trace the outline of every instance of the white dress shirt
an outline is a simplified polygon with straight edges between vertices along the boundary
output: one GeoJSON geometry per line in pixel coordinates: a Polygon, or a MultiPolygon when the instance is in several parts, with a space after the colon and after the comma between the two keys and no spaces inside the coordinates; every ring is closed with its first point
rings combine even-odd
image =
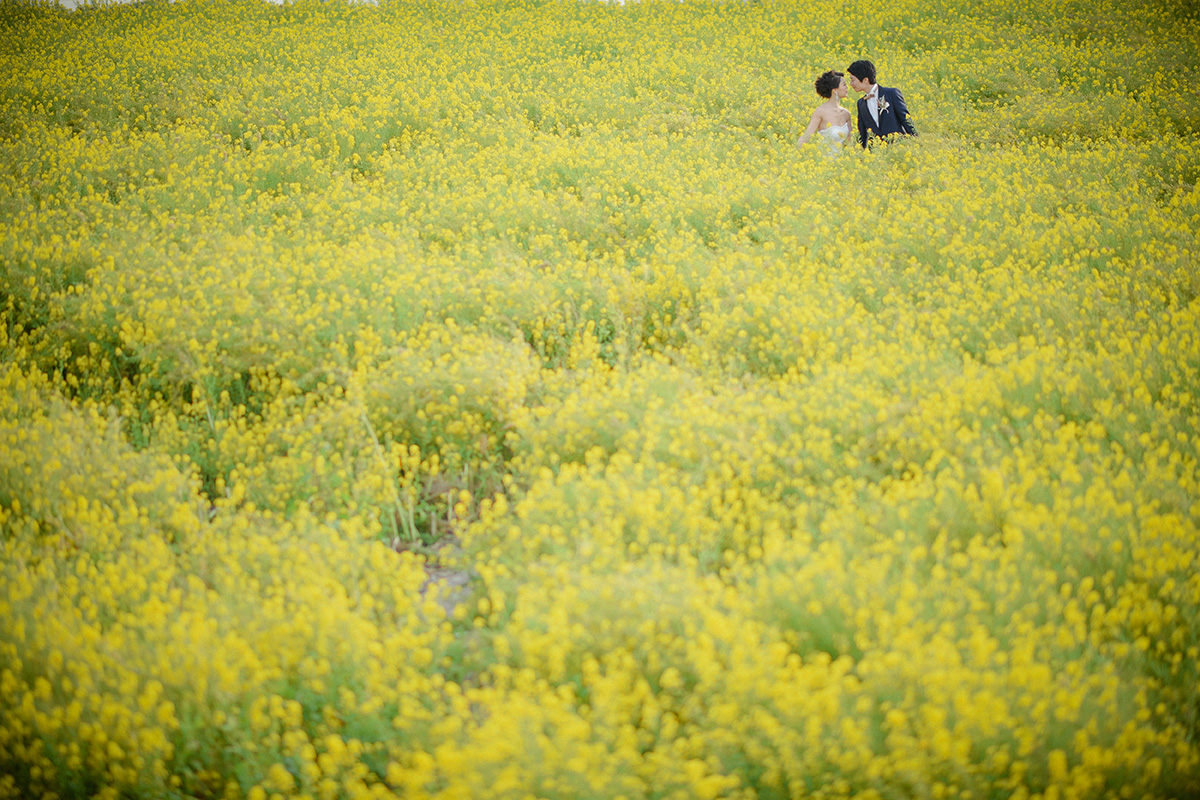
{"type": "Polygon", "coordinates": [[[871,89],[866,97],[868,109],[877,126],[879,123],[878,96],[878,84],[873,84],[871,89]]]}

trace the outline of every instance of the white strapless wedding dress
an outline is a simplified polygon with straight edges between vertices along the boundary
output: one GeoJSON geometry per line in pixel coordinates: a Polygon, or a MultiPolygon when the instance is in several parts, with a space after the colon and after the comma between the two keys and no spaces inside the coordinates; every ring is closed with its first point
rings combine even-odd
{"type": "Polygon", "coordinates": [[[828,151],[830,155],[837,155],[841,150],[850,133],[850,124],[848,122],[841,125],[826,127],[818,132],[824,139],[828,146],[828,151]]]}

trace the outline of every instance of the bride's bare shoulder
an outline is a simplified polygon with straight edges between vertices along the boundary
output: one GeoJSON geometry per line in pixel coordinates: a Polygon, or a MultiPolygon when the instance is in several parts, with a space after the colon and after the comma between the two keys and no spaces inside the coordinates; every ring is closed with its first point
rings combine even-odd
{"type": "Polygon", "coordinates": [[[831,125],[841,124],[849,114],[844,108],[831,109],[826,105],[817,106],[814,113],[824,122],[831,125]]]}

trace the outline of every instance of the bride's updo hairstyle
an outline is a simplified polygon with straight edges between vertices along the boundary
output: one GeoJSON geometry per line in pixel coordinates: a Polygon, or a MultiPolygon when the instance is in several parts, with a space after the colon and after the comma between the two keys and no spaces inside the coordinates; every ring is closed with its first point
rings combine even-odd
{"type": "Polygon", "coordinates": [[[844,73],[830,70],[820,75],[815,82],[815,89],[817,94],[821,97],[826,98],[830,98],[842,79],[844,73]]]}

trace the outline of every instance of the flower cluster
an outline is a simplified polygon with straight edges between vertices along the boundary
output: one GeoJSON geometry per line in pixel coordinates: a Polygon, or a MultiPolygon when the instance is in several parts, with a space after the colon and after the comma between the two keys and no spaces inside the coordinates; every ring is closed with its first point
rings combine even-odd
{"type": "Polygon", "coordinates": [[[91,5],[72,12],[34,1],[0,7],[0,797],[424,798],[1181,797],[1200,793],[1200,167],[1192,108],[1158,89],[1200,66],[1200,21],[1179,2],[1128,14],[1121,1],[908,0],[836,10],[817,0],[754,4],[628,2],[331,3],[302,1],[91,5]],[[921,136],[834,159],[795,144],[813,107],[811,76],[868,56],[904,94],[921,136]]]}

